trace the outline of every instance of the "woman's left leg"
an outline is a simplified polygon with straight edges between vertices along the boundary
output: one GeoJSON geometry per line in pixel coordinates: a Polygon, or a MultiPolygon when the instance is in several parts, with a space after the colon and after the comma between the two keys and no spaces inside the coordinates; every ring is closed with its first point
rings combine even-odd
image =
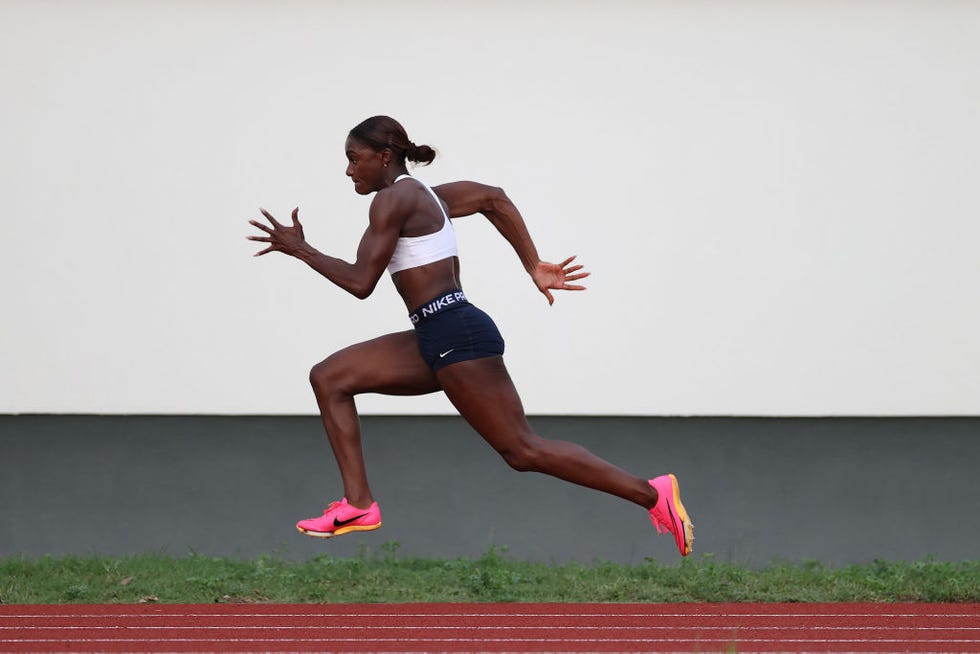
{"type": "Polygon", "coordinates": [[[495,356],[459,362],[445,367],[435,373],[446,395],[469,424],[516,470],[541,472],[580,485],[605,492],[631,501],[649,510],[657,503],[658,493],[646,480],[632,475],[596,456],[581,446],[563,441],[546,439],[534,433],[527,421],[522,404],[501,356],[495,356]]]}
{"type": "Polygon", "coordinates": [[[355,396],[365,393],[378,393],[392,395],[421,395],[439,391],[438,382],[419,354],[415,333],[411,330],[382,336],[344,348],[314,366],[310,373],[310,380],[320,411],[323,424],[332,448],[342,478],[345,498],[355,506],[366,508],[374,501],[369,485],[361,444],[360,424],[355,402],[355,396]]]}

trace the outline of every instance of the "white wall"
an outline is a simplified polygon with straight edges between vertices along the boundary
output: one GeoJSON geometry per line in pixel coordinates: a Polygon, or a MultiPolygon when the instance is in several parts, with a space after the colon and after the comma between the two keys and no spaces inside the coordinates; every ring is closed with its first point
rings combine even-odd
{"type": "MultiPolygon", "coordinates": [[[[346,344],[410,326],[386,279],[372,298],[360,303],[286,256],[253,258],[247,223],[261,205],[283,217],[298,204],[310,240],[325,252],[351,259],[370,201],[354,194],[344,172],[343,142],[349,128],[370,114],[387,113],[404,122],[414,140],[436,145],[441,156],[418,176],[434,184],[466,177],[504,186],[524,213],[544,257],[556,260],[574,252],[593,272],[587,293],[560,296],[552,309],[536,292],[503,240],[479,216],[457,221],[466,291],[495,317],[508,341],[508,363],[530,413],[800,415],[980,414],[980,198],[980,4],[968,2],[539,2],[171,2],[5,0],[1,5],[0,196],[4,212],[1,261],[0,412],[311,413],[316,409],[305,378],[311,364],[346,344]]],[[[451,412],[442,397],[361,399],[365,413],[451,412]]]]}

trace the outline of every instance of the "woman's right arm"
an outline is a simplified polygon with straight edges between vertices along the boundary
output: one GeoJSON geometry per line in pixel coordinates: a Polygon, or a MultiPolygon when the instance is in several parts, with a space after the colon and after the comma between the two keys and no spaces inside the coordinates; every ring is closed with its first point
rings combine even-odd
{"type": "Polygon", "coordinates": [[[567,284],[568,282],[583,278],[591,274],[587,272],[572,274],[581,269],[582,265],[570,265],[575,257],[570,257],[560,264],[553,264],[541,260],[520,212],[501,188],[468,181],[462,181],[440,185],[432,188],[447,205],[450,217],[455,218],[479,213],[485,216],[514,249],[525,269],[551,304],[554,300],[550,290],[584,290],[583,286],[567,284]]]}
{"type": "Polygon", "coordinates": [[[526,271],[531,272],[540,259],[520,212],[501,188],[477,183],[463,181],[436,186],[433,190],[447,203],[450,217],[455,218],[481,213],[486,217],[513,247],[520,259],[526,271]]]}

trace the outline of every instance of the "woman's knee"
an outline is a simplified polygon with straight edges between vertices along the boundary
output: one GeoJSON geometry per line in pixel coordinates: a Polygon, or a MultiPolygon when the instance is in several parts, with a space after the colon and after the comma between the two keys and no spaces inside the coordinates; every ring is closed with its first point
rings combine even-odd
{"type": "Polygon", "coordinates": [[[316,395],[345,392],[346,380],[348,377],[344,367],[335,354],[312,366],[309,376],[310,383],[316,395]]]}
{"type": "Polygon", "coordinates": [[[519,443],[497,450],[508,465],[516,471],[525,472],[534,472],[541,471],[544,454],[542,446],[544,441],[539,437],[533,435],[520,439],[519,443]]]}

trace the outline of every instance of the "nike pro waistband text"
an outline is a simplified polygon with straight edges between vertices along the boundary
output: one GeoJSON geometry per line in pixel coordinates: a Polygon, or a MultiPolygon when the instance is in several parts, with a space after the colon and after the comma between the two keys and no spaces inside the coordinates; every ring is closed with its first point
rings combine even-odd
{"type": "Polygon", "coordinates": [[[458,290],[447,293],[425,304],[414,311],[409,316],[411,322],[415,324],[422,320],[439,312],[453,307],[458,304],[467,304],[468,302],[464,293],[458,290]]]}

